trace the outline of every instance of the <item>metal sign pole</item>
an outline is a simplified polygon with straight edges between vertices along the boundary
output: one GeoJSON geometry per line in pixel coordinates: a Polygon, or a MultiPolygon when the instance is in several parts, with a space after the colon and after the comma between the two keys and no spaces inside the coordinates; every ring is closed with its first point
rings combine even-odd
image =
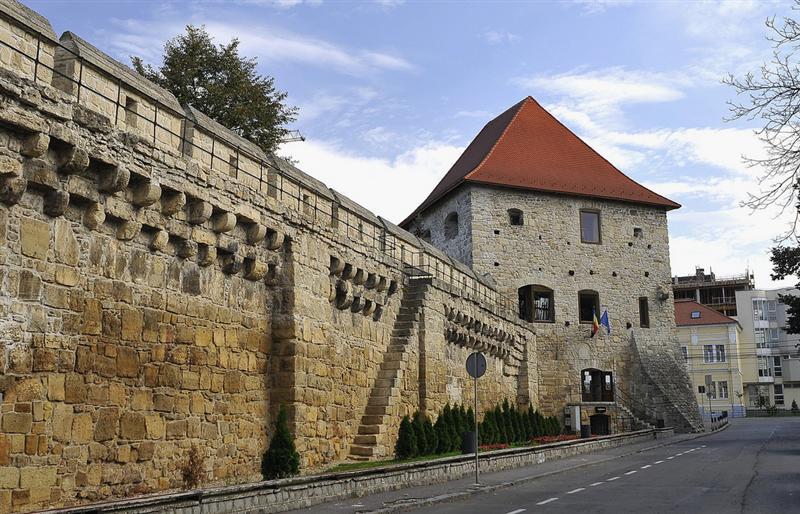
{"type": "Polygon", "coordinates": [[[474,411],[475,433],[475,484],[479,486],[479,457],[478,455],[479,449],[478,416],[478,395],[477,384],[478,380],[476,375],[474,378],[474,411]]]}

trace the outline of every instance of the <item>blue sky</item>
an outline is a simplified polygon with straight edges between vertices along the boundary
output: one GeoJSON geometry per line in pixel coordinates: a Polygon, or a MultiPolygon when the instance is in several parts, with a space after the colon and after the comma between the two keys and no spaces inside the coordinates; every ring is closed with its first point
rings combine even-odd
{"type": "Polygon", "coordinates": [[[791,3],[764,0],[635,2],[622,0],[535,2],[421,2],[392,0],[366,2],[279,0],[125,2],[29,0],[25,3],[50,19],[57,33],[70,29],[126,64],[132,54],[157,64],[164,40],[181,32],[186,23],[204,24],[220,43],[238,36],[243,53],[259,59],[261,72],[271,75],[301,112],[295,126],[308,138],[305,142],[287,144],[282,152],[298,160],[304,170],[386,218],[399,222],[424,198],[486,121],[530,94],[625,173],[685,206],[669,215],[673,274],[692,273],[695,265],[711,268],[720,275],[741,273],[749,265],[759,287],[772,287],[767,250],[789,220],[770,212],[753,213],[737,205],[751,191],[757,191],[759,170],[744,166],[740,155],[761,156],[762,148],[752,131],[755,122],[724,122],[733,91],[719,82],[726,74],[753,71],[771,55],[763,23],[768,16],[789,14],[791,3]]]}

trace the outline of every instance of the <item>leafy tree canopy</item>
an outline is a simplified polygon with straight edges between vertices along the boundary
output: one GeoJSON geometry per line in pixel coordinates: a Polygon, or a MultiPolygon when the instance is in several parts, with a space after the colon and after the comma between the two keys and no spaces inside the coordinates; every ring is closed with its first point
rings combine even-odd
{"type": "Polygon", "coordinates": [[[143,76],[173,93],[181,104],[190,104],[225,126],[269,152],[274,152],[281,140],[288,132],[286,125],[296,119],[297,108],[285,105],[286,93],[276,89],[272,77],[260,75],[256,70],[257,61],[239,55],[239,39],[234,39],[226,44],[215,45],[204,26],[187,25],[185,33],[168,40],[164,45],[163,63],[158,67],[151,66],[138,57],[131,57],[134,69],[143,76]]]}

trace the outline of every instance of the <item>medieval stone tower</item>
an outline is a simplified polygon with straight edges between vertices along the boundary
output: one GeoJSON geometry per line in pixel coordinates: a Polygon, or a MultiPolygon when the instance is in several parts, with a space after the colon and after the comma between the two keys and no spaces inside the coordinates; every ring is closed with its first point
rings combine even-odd
{"type": "Polygon", "coordinates": [[[561,416],[566,404],[598,404],[687,429],[699,426],[684,369],[677,361],[671,298],[660,287],[669,280],[665,210],[675,205],[624,178],[528,99],[490,124],[446,178],[447,184],[414,216],[415,230],[430,230],[430,241],[403,230],[225,128],[72,33],[56,36],[47,20],[13,0],[0,0],[0,512],[19,512],[172,489],[181,486],[180,466],[193,446],[204,455],[203,484],[260,481],[260,465],[278,408],[285,405],[305,473],[345,460],[390,457],[401,417],[420,409],[435,418],[446,403],[472,402],[473,392],[463,361],[472,350],[486,353],[489,367],[477,397],[482,410],[505,399],[561,416]],[[589,340],[581,319],[591,305],[608,308],[615,328],[611,336],[589,340]],[[535,182],[527,186],[502,181],[522,177],[535,182]],[[642,326],[641,305],[649,307],[648,327],[642,326]],[[575,185],[592,182],[596,195],[575,185]],[[602,181],[579,177],[603,173],[602,181]]]}
{"type": "Polygon", "coordinates": [[[487,124],[426,199],[401,225],[467,265],[495,285],[500,292],[518,300],[519,316],[537,336],[538,405],[548,411],[559,412],[566,404],[583,405],[584,422],[604,423],[608,417],[590,419],[595,402],[605,413],[604,403],[612,400],[648,419],[662,419],[687,429],[699,426],[687,382],[674,380],[674,373],[684,376],[676,342],[673,301],[670,295],[670,270],[666,211],[680,206],[642,186],[620,172],[528,96],[487,124]],[[602,330],[592,338],[593,313],[599,318],[607,309],[612,333],[602,330]],[[649,360],[643,371],[641,360],[649,360]]]}

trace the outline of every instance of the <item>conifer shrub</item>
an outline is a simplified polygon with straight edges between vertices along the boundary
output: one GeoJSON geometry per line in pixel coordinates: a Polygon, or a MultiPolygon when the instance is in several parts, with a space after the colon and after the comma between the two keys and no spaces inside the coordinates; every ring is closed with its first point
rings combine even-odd
{"type": "Polygon", "coordinates": [[[414,428],[408,416],[406,414],[401,421],[398,434],[398,437],[395,448],[395,458],[398,460],[405,460],[417,456],[418,450],[416,436],[414,428]]]}
{"type": "Polygon", "coordinates": [[[469,407],[466,412],[466,416],[467,430],[471,431],[475,430],[475,415],[473,410],[472,407],[469,407]]]}
{"type": "Polygon", "coordinates": [[[424,425],[424,415],[418,411],[416,411],[413,416],[412,421],[412,426],[414,431],[418,455],[426,455],[428,447],[427,436],[424,425]]]}
{"type": "Polygon", "coordinates": [[[288,425],[288,417],[284,406],[280,406],[278,415],[275,426],[275,430],[269,446],[262,459],[262,474],[266,480],[285,478],[295,475],[299,472],[299,455],[295,447],[294,440],[290,432],[288,425]]]}
{"type": "Polygon", "coordinates": [[[436,454],[438,445],[438,440],[436,432],[433,425],[428,416],[425,416],[424,423],[424,429],[426,437],[426,443],[425,454],[429,455],[436,454]]]}
{"type": "Polygon", "coordinates": [[[434,428],[437,441],[436,453],[446,453],[450,451],[449,446],[451,441],[449,428],[446,421],[445,411],[443,410],[439,415],[434,425],[434,428]]]}

